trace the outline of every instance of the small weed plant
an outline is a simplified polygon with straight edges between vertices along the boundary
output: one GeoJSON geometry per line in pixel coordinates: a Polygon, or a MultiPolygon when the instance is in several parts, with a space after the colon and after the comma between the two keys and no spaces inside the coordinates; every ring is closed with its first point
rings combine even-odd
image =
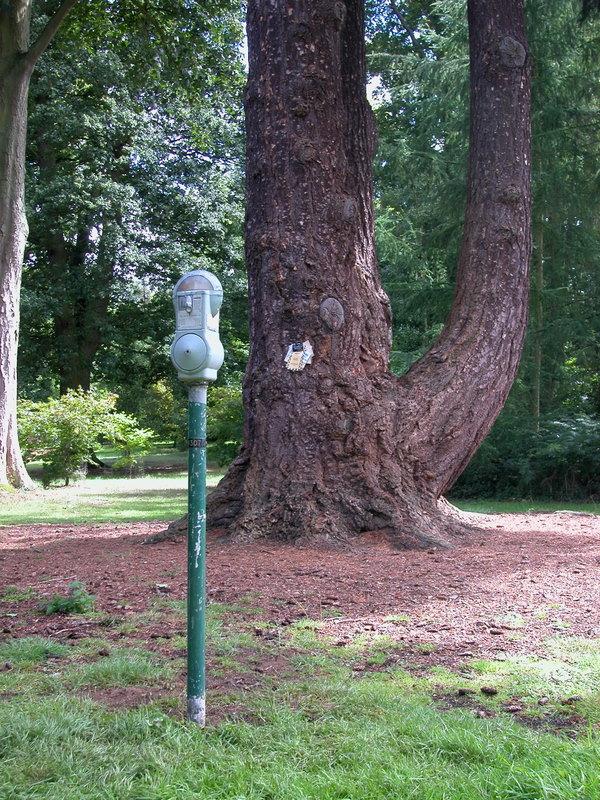
{"type": "Polygon", "coordinates": [[[53,614],[87,614],[95,611],[95,597],[88,592],[84,584],[78,581],[74,581],[69,584],[69,592],[65,595],[55,594],[49,599],[43,602],[40,606],[41,610],[48,615],[53,614]]]}

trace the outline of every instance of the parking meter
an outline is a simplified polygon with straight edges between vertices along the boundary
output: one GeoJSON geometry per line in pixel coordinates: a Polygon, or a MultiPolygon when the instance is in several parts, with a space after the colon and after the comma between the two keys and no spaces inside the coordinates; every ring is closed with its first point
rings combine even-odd
{"type": "Polygon", "coordinates": [[[220,281],[209,271],[195,270],[183,276],[175,285],[173,295],[176,324],[175,336],[171,348],[171,358],[179,377],[188,387],[188,574],[187,623],[187,719],[201,726],[205,724],[206,535],[206,446],[207,384],[217,378],[217,371],[224,361],[224,351],[219,338],[219,311],[224,298],[220,281]]]}
{"type": "Polygon", "coordinates": [[[171,348],[171,359],[178,372],[178,378],[190,386],[216,380],[217,372],[224,360],[224,350],[219,338],[219,312],[223,299],[223,291],[219,280],[210,272],[203,270],[195,270],[183,276],[174,287],[173,295],[176,323],[176,333],[171,348]]]}

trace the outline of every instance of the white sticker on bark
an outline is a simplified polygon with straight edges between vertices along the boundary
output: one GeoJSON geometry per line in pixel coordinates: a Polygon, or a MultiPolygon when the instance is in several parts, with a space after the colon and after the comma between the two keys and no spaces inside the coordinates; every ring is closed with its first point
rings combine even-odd
{"type": "Polygon", "coordinates": [[[288,369],[292,371],[302,371],[306,365],[312,363],[314,352],[310,342],[307,340],[301,343],[294,343],[289,345],[284,361],[288,369]]]}

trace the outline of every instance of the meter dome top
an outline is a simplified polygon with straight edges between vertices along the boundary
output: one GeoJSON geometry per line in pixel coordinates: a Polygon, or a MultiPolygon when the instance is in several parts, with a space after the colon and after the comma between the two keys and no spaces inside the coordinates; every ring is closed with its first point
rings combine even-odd
{"type": "Polygon", "coordinates": [[[176,292],[209,291],[218,291],[222,292],[222,288],[220,282],[213,274],[203,270],[200,270],[191,272],[184,276],[177,284],[175,288],[176,292]]]}

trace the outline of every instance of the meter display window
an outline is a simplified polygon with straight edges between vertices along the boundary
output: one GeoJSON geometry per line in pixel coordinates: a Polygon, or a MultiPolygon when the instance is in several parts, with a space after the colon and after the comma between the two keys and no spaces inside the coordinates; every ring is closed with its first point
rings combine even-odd
{"type": "Polygon", "coordinates": [[[198,384],[216,379],[217,371],[223,362],[223,347],[218,336],[219,312],[223,297],[222,287],[217,277],[205,271],[194,271],[182,277],[175,286],[173,296],[176,319],[176,333],[171,349],[171,356],[180,378],[191,385],[198,384]]]}

